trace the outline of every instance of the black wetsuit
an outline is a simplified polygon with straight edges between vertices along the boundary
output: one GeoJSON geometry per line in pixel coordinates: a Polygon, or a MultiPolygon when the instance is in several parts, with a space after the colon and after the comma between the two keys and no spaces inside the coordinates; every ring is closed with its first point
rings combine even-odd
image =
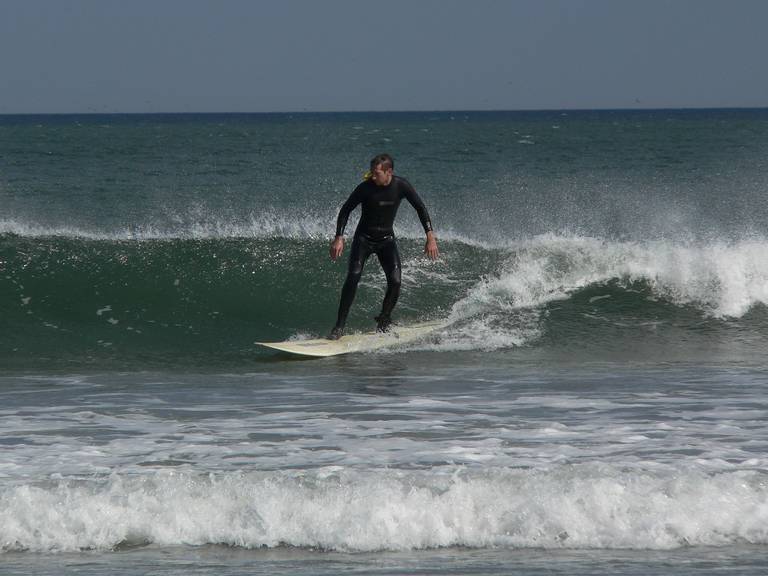
{"type": "Polygon", "coordinates": [[[387,278],[387,289],[379,318],[388,320],[399,296],[401,280],[401,263],[393,229],[393,224],[400,202],[404,198],[415,208],[425,232],[432,231],[431,222],[426,207],[410,183],[402,177],[394,176],[388,186],[379,186],[371,180],[367,180],[357,186],[340,210],[337,222],[336,236],[343,235],[350,213],[358,204],[362,204],[362,214],[355,232],[349,260],[348,273],[343,288],[338,313],[336,328],[343,328],[357,288],[365,262],[372,253],[376,254],[387,278]]]}

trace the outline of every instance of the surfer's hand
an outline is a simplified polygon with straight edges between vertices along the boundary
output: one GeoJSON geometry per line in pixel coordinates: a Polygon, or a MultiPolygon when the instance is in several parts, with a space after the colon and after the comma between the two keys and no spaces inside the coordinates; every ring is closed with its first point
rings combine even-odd
{"type": "Polygon", "coordinates": [[[343,236],[336,236],[332,242],[330,248],[330,258],[334,261],[342,254],[344,247],[344,240],[343,236]]]}
{"type": "Polygon", "coordinates": [[[439,254],[436,239],[433,232],[431,231],[427,233],[427,240],[425,245],[424,252],[427,256],[433,260],[437,259],[439,254]]]}

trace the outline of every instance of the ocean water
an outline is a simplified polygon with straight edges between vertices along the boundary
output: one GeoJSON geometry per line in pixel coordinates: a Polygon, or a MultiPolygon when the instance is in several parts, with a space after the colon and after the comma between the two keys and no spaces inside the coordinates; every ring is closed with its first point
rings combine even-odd
{"type": "MultiPolygon", "coordinates": [[[[701,110],[508,113],[0,116],[0,571],[4,574],[674,574],[766,574],[768,542],[768,110],[701,110]],[[396,321],[446,320],[446,327],[422,341],[380,352],[306,361],[258,348],[256,341],[324,336],[334,322],[346,262],[331,263],[327,253],[338,210],[375,154],[387,150],[426,201],[437,232],[442,257],[433,263],[422,254],[423,234],[411,206],[402,204],[396,227],[403,259],[403,289],[396,321]]],[[[370,260],[349,319],[350,330],[371,330],[384,292],[384,274],[370,260]]]]}

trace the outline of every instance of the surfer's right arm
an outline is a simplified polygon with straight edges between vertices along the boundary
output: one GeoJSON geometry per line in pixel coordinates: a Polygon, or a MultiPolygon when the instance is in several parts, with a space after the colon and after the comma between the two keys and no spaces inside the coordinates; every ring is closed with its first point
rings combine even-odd
{"type": "Polygon", "coordinates": [[[344,236],[336,236],[332,242],[330,248],[330,257],[334,262],[342,254],[344,247],[344,236]]]}
{"type": "Polygon", "coordinates": [[[350,214],[355,207],[361,203],[361,188],[359,185],[352,193],[341,208],[337,219],[336,234],[330,246],[330,258],[334,261],[342,254],[344,246],[344,231],[350,214]]]}

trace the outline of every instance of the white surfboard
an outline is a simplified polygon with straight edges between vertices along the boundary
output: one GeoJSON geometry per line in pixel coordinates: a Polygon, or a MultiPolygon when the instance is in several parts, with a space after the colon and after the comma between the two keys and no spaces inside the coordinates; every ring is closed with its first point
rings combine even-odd
{"type": "Polygon", "coordinates": [[[279,342],[256,342],[261,346],[297,355],[313,357],[325,357],[356,352],[365,352],[415,341],[445,325],[445,323],[435,321],[403,326],[392,325],[387,333],[364,333],[343,335],[339,340],[320,339],[300,340],[291,340],[279,342]]]}

